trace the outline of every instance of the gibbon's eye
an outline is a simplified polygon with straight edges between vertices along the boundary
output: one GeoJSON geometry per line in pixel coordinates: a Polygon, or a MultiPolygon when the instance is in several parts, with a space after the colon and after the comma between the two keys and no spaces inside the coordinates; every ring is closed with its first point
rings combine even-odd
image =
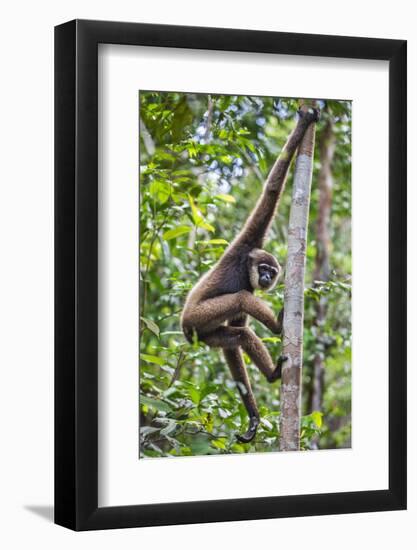
{"type": "Polygon", "coordinates": [[[270,271],[273,278],[275,278],[276,277],[278,273],[278,269],[272,266],[270,266],[270,271]]]}
{"type": "Polygon", "coordinates": [[[273,266],[271,266],[267,264],[259,264],[258,269],[258,271],[260,275],[266,273],[270,274],[270,275],[273,279],[278,273],[278,269],[273,266]]]}

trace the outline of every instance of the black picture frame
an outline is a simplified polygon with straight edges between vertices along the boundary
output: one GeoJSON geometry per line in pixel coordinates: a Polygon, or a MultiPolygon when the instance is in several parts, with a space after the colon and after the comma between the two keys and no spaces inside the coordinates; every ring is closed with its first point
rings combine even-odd
{"type": "Polygon", "coordinates": [[[55,523],[76,530],[85,530],[332,514],[406,509],[406,111],[406,41],[212,28],[205,28],[97,21],[75,20],[55,27],[55,432],[55,523]],[[98,314],[98,107],[98,45],[103,43],[312,56],[383,60],[389,61],[389,401],[389,488],[385,490],[269,497],[111,507],[98,507],[98,314]]]}

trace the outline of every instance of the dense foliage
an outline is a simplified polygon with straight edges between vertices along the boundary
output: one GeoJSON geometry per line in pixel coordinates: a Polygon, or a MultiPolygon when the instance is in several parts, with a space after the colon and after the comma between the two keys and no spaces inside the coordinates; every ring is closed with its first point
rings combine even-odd
{"type": "MultiPolygon", "coordinates": [[[[295,123],[298,101],[290,99],[155,92],[140,93],[140,264],[141,290],[140,313],[140,454],[147,457],[249,452],[278,450],[279,424],[279,382],[270,386],[245,356],[262,419],[256,440],[248,445],[239,444],[234,435],[246,428],[247,417],[236,388],[218,350],[210,349],[203,345],[187,343],[180,330],[179,315],[187,293],[201,275],[211,267],[240,228],[258,196],[268,173],[295,123]]],[[[320,167],[318,147],[315,154],[306,274],[303,388],[302,449],[350,447],[351,365],[350,282],[351,264],[350,215],[351,209],[350,167],[351,159],[351,107],[349,102],[321,101],[323,116],[317,128],[317,142],[326,117],[332,117],[336,139],[336,151],[332,168],[334,183],[331,219],[331,277],[329,281],[313,282],[312,276],[316,254],[315,223],[317,215],[318,191],[315,181],[320,167]],[[325,359],[325,380],[322,411],[310,411],[312,385],[312,357],[322,352],[325,359]],[[320,296],[326,296],[328,308],[325,324],[320,329],[325,338],[316,339],[317,328],[314,324],[315,306],[320,296]]],[[[290,177],[266,248],[285,266],[287,229],[292,181],[290,177]]],[[[252,320],[251,324],[266,343],[275,358],[280,353],[280,339],[252,320]]],[[[272,293],[261,295],[277,313],[282,308],[283,288],[281,283],[272,293]]]]}

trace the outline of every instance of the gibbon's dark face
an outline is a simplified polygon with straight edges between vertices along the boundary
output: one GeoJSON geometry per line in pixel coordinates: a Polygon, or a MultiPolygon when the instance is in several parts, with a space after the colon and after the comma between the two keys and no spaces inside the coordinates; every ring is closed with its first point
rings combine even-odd
{"type": "Polygon", "coordinates": [[[276,267],[263,263],[258,265],[259,287],[266,290],[272,288],[275,284],[278,277],[279,271],[276,267]]]}
{"type": "Polygon", "coordinates": [[[250,262],[249,271],[251,284],[254,289],[270,290],[273,289],[277,282],[281,273],[281,268],[279,264],[271,254],[259,249],[254,249],[249,256],[250,262]]]}

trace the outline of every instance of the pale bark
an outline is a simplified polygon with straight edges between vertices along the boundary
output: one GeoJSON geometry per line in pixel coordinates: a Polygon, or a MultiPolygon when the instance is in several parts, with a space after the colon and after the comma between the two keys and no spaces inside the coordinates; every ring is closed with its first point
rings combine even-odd
{"type": "MultiPolygon", "coordinates": [[[[330,273],[329,259],[331,242],[330,231],[330,220],[333,182],[331,169],[335,150],[335,139],[332,120],[329,116],[319,144],[321,168],[318,176],[319,196],[317,223],[317,251],[315,261],[314,281],[328,281],[330,273]]],[[[322,405],[324,382],[324,337],[322,328],[327,314],[327,298],[322,296],[316,305],[316,318],[318,350],[314,358],[310,405],[312,411],[321,411],[322,405]]]]}
{"type": "MultiPolygon", "coordinates": [[[[300,440],[301,394],[302,386],[301,382],[303,347],[304,289],[304,281],[308,223],[315,133],[315,124],[310,124],[302,140],[298,150],[294,175],[293,189],[288,234],[288,249],[285,279],[283,331],[283,354],[288,359],[283,363],[280,404],[281,408],[280,433],[280,451],[300,450],[300,440]]],[[[309,108],[304,105],[303,109],[309,108]]]]}
{"type": "Polygon", "coordinates": [[[206,127],[204,137],[205,142],[207,143],[210,139],[211,132],[212,118],[214,102],[213,101],[211,95],[209,95],[208,98],[208,105],[207,114],[206,127]]]}

